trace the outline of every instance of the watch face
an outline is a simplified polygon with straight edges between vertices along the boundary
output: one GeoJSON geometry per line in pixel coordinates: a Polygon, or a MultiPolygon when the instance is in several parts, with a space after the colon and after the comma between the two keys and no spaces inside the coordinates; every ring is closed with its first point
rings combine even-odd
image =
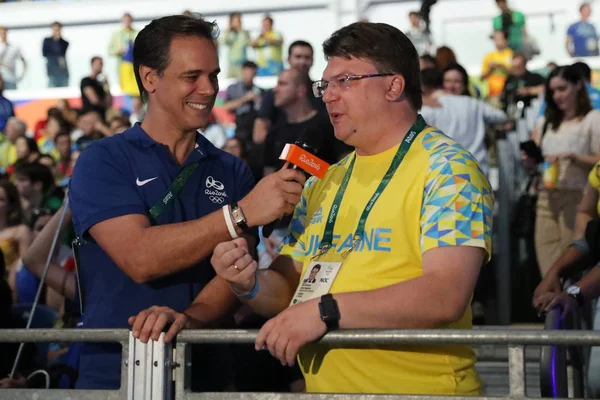
{"type": "Polygon", "coordinates": [[[570,286],[566,289],[566,293],[572,295],[576,295],[580,294],[581,290],[580,287],[573,285],[574,286],[570,286]]]}

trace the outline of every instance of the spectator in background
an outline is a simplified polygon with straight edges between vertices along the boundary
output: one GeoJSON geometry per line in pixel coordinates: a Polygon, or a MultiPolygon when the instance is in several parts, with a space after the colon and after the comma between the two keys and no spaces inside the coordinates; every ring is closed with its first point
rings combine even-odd
{"type": "Polygon", "coordinates": [[[131,122],[130,118],[124,115],[117,115],[110,119],[109,125],[109,129],[111,132],[111,136],[115,134],[121,133],[133,126],[131,122]]]}
{"type": "Polygon", "coordinates": [[[55,185],[55,180],[50,169],[45,165],[37,162],[25,163],[17,166],[14,173],[15,181],[23,205],[23,211],[26,221],[30,221],[34,210],[42,208],[55,212],[61,207],[65,193],[55,185]]]}
{"type": "Polygon", "coordinates": [[[265,91],[254,84],[254,79],[257,73],[257,65],[251,61],[246,61],[243,66],[242,71],[242,80],[230,85],[227,89],[224,106],[222,107],[226,110],[234,113],[236,118],[236,127],[235,136],[249,145],[252,140],[252,134],[254,123],[260,109],[261,99],[265,91]]]}
{"type": "MultiPolygon", "coordinates": [[[[513,54],[511,71],[504,85],[502,93],[502,105],[505,112],[508,110],[510,104],[516,104],[522,100],[525,108],[530,107],[531,101],[544,92],[544,87],[545,79],[539,74],[530,72],[527,68],[527,58],[521,53],[513,54]]],[[[522,116],[516,116],[518,119],[522,116]]]]}
{"type": "Polygon", "coordinates": [[[62,36],[61,33],[62,25],[58,22],[54,22],[51,26],[52,32],[52,36],[45,38],[43,42],[42,53],[46,60],[48,80],[48,87],[67,87],[69,84],[69,73],[66,58],[66,54],[69,44],[62,36]]]}
{"type": "Polygon", "coordinates": [[[72,127],[62,118],[62,114],[49,116],[45,130],[45,135],[41,137],[36,141],[39,149],[42,154],[50,154],[55,160],[59,160],[59,154],[55,147],[55,138],[60,133],[70,133],[72,127]]]}
{"type": "Polygon", "coordinates": [[[222,149],[228,153],[233,155],[245,161],[247,160],[246,148],[244,142],[237,137],[233,137],[226,140],[225,144],[223,145],[222,149]]]}
{"type": "Polygon", "coordinates": [[[421,22],[421,17],[419,13],[412,10],[409,14],[409,18],[411,26],[406,35],[408,37],[415,47],[419,56],[432,53],[433,48],[433,44],[430,32],[429,34],[424,27],[421,22]]]}
{"type": "MultiPolygon", "coordinates": [[[[274,105],[274,93],[272,90],[265,93],[262,99],[258,116],[255,122],[253,133],[253,140],[255,144],[263,143],[270,128],[278,121],[286,116],[274,105]]],[[[299,40],[294,42],[289,46],[288,53],[288,63],[290,68],[295,69],[308,75],[313,64],[313,57],[314,53],[312,45],[305,41],[299,40]]],[[[323,101],[315,97],[311,90],[308,96],[311,106],[326,115],[325,105],[323,101]]]]}
{"type": "Polygon", "coordinates": [[[75,126],[77,122],[77,113],[71,106],[68,100],[64,99],[59,99],[56,104],[56,108],[60,111],[64,118],[71,126],[75,126]]]}
{"type": "Polygon", "coordinates": [[[242,69],[247,60],[247,48],[250,43],[250,35],[248,31],[242,29],[242,22],[240,12],[230,13],[229,20],[229,29],[225,32],[224,41],[225,45],[229,48],[228,59],[228,77],[231,78],[242,79],[242,69]]]}
{"type": "Polygon", "coordinates": [[[512,67],[512,62],[513,52],[509,47],[506,32],[499,30],[493,32],[492,38],[495,46],[494,51],[486,55],[483,61],[481,80],[487,82],[488,91],[487,96],[493,99],[499,97],[502,93],[504,85],[512,67]]]}
{"type": "Polygon", "coordinates": [[[448,66],[443,72],[442,79],[443,77],[443,87],[446,93],[453,95],[460,96],[470,96],[471,94],[469,90],[469,77],[467,71],[460,65],[455,63],[448,66]]]}
{"type": "Polygon", "coordinates": [[[111,38],[109,46],[109,54],[117,58],[118,66],[118,73],[120,81],[120,86],[122,91],[125,95],[126,102],[125,107],[131,112],[131,98],[139,96],[139,92],[135,78],[133,67],[133,45],[138,32],[132,27],[133,19],[130,13],[125,13],[122,18],[122,28],[114,33],[111,38]]]}
{"type": "Polygon", "coordinates": [[[525,26],[525,16],[520,12],[511,10],[508,6],[507,0],[496,0],[496,4],[502,13],[493,19],[493,27],[494,31],[502,31],[505,33],[508,40],[508,46],[514,51],[522,51],[527,37],[525,26]]]}
{"type": "Polygon", "coordinates": [[[55,147],[59,154],[59,159],[57,164],[56,179],[57,182],[61,182],[65,178],[71,177],[72,173],[71,156],[72,158],[72,146],[70,134],[65,132],[60,132],[55,138],[55,147]]]}
{"type": "Polygon", "coordinates": [[[0,249],[4,256],[9,284],[13,292],[13,297],[15,300],[17,295],[15,288],[17,263],[18,259],[23,257],[26,252],[31,241],[31,230],[23,223],[24,219],[21,201],[17,188],[11,183],[5,180],[0,182],[0,249]]]}
{"type": "Polygon", "coordinates": [[[508,119],[504,112],[466,94],[457,95],[448,93],[443,90],[444,81],[441,73],[435,69],[421,70],[421,77],[423,92],[423,107],[420,112],[428,125],[435,126],[443,131],[448,136],[456,141],[469,151],[476,159],[481,169],[487,177],[489,171],[489,166],[485,141],[486,125],[503,123],[508,119]]]}
{"type": "Polygon", "coordinates": [[[3,95],[4,84],[3,79],[0,73],[0,133],[4,132],[7,121],[10,117],[14,116],[14,108],[12,102],[5,97],[3,95]]]}
{"type": "Polygon", "coordinates": [[[23,79],[27,69],[27,63],[21,52],[20,48],[7,42],[7,28],[0,26],[0,73],[3,77],[4,83],[4,89],[13,90],[17,88],[17,82],[23,79]],[[17,60],[21,60],[23,67],[23,71],[20,77],[17,76],[17,60]]]}
{"type": "Polygon", "coordinates": [[[80,151],[84,150],[92,141],[102,138],[104,135],[102,132],[104,128],[103,119],[99,113],[95,110],[91,109],[92,110],[82,110],[78,120],[78,129],[73,132],[72,137],[75,138],[76,149],[80,151]]]}
{"type": "Polygon", "coordinates": [[[283,69],[282,47],[283,41],[282,35],[280,33],[273,30],[273,20],[269,15],[263,18],[261,34],[254,40],[250,41],[250,46],[256,49],[256,62],[258,66],[258,76],[277,76],[283,69]]]}
{"type": "Polygon", "coordinates": [[[112,97],[109,89],[109,85],[106,76],[102,76],[102,81],[98,80],[103,71],[103,61],[101,57],[96,56],[91,59],[91,74],[87,77],[83,78],[80,85],[82,102],[82,108],[86,110],[93,109],[99,112],[102,116],[104,118],[106,114],[106,110],[112,106],[112,97]]]}
{"type": "Polygon", "coordinates": [[[435,58],[428,54],[426,54],[419,57],[419,62],[420,68],[421,70],[429,68],[438,68],[438,66],[435,58]]]}
{"type": "Polygon", "coordinates": [[[17,155],[17,159],[14,164],[9,167],[7,171],[9,176],[12,176],[15,168],[20,165],[31,163],[38,161],[41,155],[38,147],[36,141],[32,138],[24,136],[19,136],[16,140],[15,144],[17,155]]]}
{"type": "Polygon", "coordinates": [[[567,32],[566,47],[567,51],[571,57],[584,57],[597,56],[599,55],[598,40],[598,35],[594,25],[589,20],[592,11],[590,3],[583,3],[580,8],[581,19],[580,21],[569,26],[567,32]]]}
{"type": "Polygon", "coordinates": [[[9,167],[17,161],[17,152],[15,144],[19,137],[25,136],[26,130],[26,126],[24,122],[14,117],[10,117],[5,128],[5,141],[0,144],[0,167],[4,173],[9,167]]]}
{"type": "MultiPolygon", "coordinates": [[[[582,77],[585,83],[585,88],[586,90],[593,109],[600,109],[600,91],[592,87],[591,84],[592,72],[590,68],[586,63],[581,62],[577,62],[571,65],[582,77]]],[[[546,109],[546,100],[541,103],[538,117],[543,117],[546,109]]]]}
{"type": "Polygon", "coordinates": [[[441,46],[436,50],[435,59],[438,68],[442,71],[446,69],[450,65],[457,63],[457,59],[455,54],[453,50],[446,46],[441,46]]]}
{"type": "Polygon", "coordinates": [[[132,108],[131,113],[129,117],[129,125],[132,126],[138,122],[142,122],[145,116],[146,110],[144,105],[142,99],[138,97],[134,97],[132,100],[132,108]]]}
{"type": "Polygon", "coordinates": [[[568,247],[573,237],[577,207],[581,200],[590,170],[600,159],[600,111],[593,110],[580,72],[575,66],[555,68],[546,82],[545,95],[547,106],[544,117],[539,121],[532,134],[532,139],[539,146],[546,161],[544,165],[544,185],[538,196],[536,211],[535,244],[540,272],[544,276],[563,251],[568,247]]]}

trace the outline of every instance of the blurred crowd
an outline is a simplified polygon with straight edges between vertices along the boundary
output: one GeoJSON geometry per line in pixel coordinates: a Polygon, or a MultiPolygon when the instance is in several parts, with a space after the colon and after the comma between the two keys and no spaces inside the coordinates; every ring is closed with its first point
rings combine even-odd
{"type": "MultiPolygon", "coordinates": [[[[473,154],[487,175],[497,163],[494,144],[496,132],[511,130],[524,114],[524,108],[537,107],[539,116],[529,142],[522,143],[522,161],[527,174],[524,195],[529,201],[520,205],[522,229],[515,234],[529,238],[529,258],[539,279],[556,269],[562,254],[582,228],[576,224],[590,171],[599,160],[600,143],[600,92],[591,86],[592,72],[584,62],[562,67],[550,62],[541,75],[527,69],[528,61],[540,53],[523,14],[510,8],[507,0],[496,0],[500,14],[492,20],[491,51],[482,57],[481,75],[470,77],[449,46],[436,46],[420,12],[410,12],[411,29],[406,32],[420,54],[423,101],[422,113],[426,121],[456,140],[473,154]]],[[[25,72],[27,63],[19,48],[8,40],[8,29],[0,27],[0,212],[0,273],[7,278],[1,281],[0,328],[23,327],[22,319],[14,318],[14,305],[33,303],[53,233],[59,226],[58,214],[79,154],[93,141],[119,134],[144,119],[144,103],[139,94],[133,70],[133,45],[137,33],[130,13],[122,17],[122,28],[113,34],[109,44],[110,54],[119,60],[120,86],[127,99],[122,109],[115,108],[101,57],[90,58],[90,73],[80,81],[81,108],[74,109],[67,99],[58,101],[34,127],[29,127],[15,115],[14,105],[2,94],[4,89],[18,89],[17,63],[21,62],[25,72]]],[[[261,33],[254,39],[243,27],[241,13],[231,13],[228,26],[219,38],[215,31],[215,44],[228,47],[227,76],[238,80],[222,92],[222,108],[236,119],[233,132],[220,125],[217,113],[203,133],[216,146],[248,162],[256,181],[282,167],[279,156],[284,145],[311,136],[318,144],[320,157],[332,164],[353,150],[336,139],[324,103],[314,95],[309,75],[316,52],[311,44],[303,39],[292,42],[284,53],[282,33],[275,31],[273,17],[264,16],[261,33]],[[271,91],[257,86],[253,80],[258,76],[277,76],[277,84],[271,91]],[[248,58],[249,48],[255,49],[256,59],[248,58]]],[[[52,317],[50,326],[75,327],[79,311],[72,276],[75,266],[69,244],[73,237],[72,226],[66,222],[56,253],[52,255],[52,269],[40,303],[52,317]]],[[[69,84],[69,71],[66,59],[69,43],[62,36],[59,21],[52,24],[52,35],[43,41],[42,52],[47,61],[48,87],[63,87],[69,84]]],[[[598,39],[595,28],[589,21],[592,7],[587,2],[580,6],[581,19],[568,29],[565,50],[573,57],[598,56],[598,39]]],[[[24,376],[38,366],[68,363],[66,345],[52,344],[41,357],[39,348],[28,347],[20,371],[24,376]]],[[[259,245],[260,266],[268,266],[290,220],[282,220],[271,237],[259,245]]],[[[474,318],[486,323],[483,309],[489,287],[489,273],[484,268],[477,297],[474,318]]],[[[9,374],[16,348],[1,343],[0,378],[9,374]]],[[[287,378],[287,383],[297,382],[296,375],[287,378]]],[[[59,382],[66,375],[57,372],[59,382]]]]}

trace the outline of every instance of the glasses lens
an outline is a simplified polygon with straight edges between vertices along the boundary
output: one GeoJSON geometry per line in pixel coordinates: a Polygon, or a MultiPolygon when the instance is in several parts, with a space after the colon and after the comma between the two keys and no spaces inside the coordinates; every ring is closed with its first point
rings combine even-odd
{"type": "Polygon", "coordinates": [[[313,83],[313,92],[314,96],[318,98],[323,97],[326,87],[326,86],[325,82],[321,81],[318,81],[313,83]]]}

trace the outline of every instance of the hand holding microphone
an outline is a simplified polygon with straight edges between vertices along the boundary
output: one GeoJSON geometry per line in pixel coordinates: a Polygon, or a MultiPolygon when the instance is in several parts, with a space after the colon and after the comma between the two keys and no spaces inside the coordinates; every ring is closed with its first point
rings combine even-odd
{"type": "MultiPolygon", "coordinates": [[[[302,170],[307,174],[322,178],[324,177],[329,166],[329,164],[312,154],[311,150],[315,151],[305,142],[298,141],[294,144],[286,144],[280,156],[280,159],[286,161],[284,168],[290,164],[292,164],[291,170],[302,170]]],[[[292,212],[280,215],[279,219],[268,224],[263,227],[263,237],[268,238],[273,231],[282,220],[284,215],[289,215],[293,212],[292,208],[292,212]]]]}
{"type": "Polygon", "coordinates": [[[249,226],[258,226],[267,224],[277,219],[283,215],[288,215],[293,213],[294,208],[299,201],[306,178],[302,172],[298,170],[287,168],[287,165],[275,173],[271,174],[259,181],[254,189],[245,197],[239,201],[239,206],[243,211],[249,226]]]}

